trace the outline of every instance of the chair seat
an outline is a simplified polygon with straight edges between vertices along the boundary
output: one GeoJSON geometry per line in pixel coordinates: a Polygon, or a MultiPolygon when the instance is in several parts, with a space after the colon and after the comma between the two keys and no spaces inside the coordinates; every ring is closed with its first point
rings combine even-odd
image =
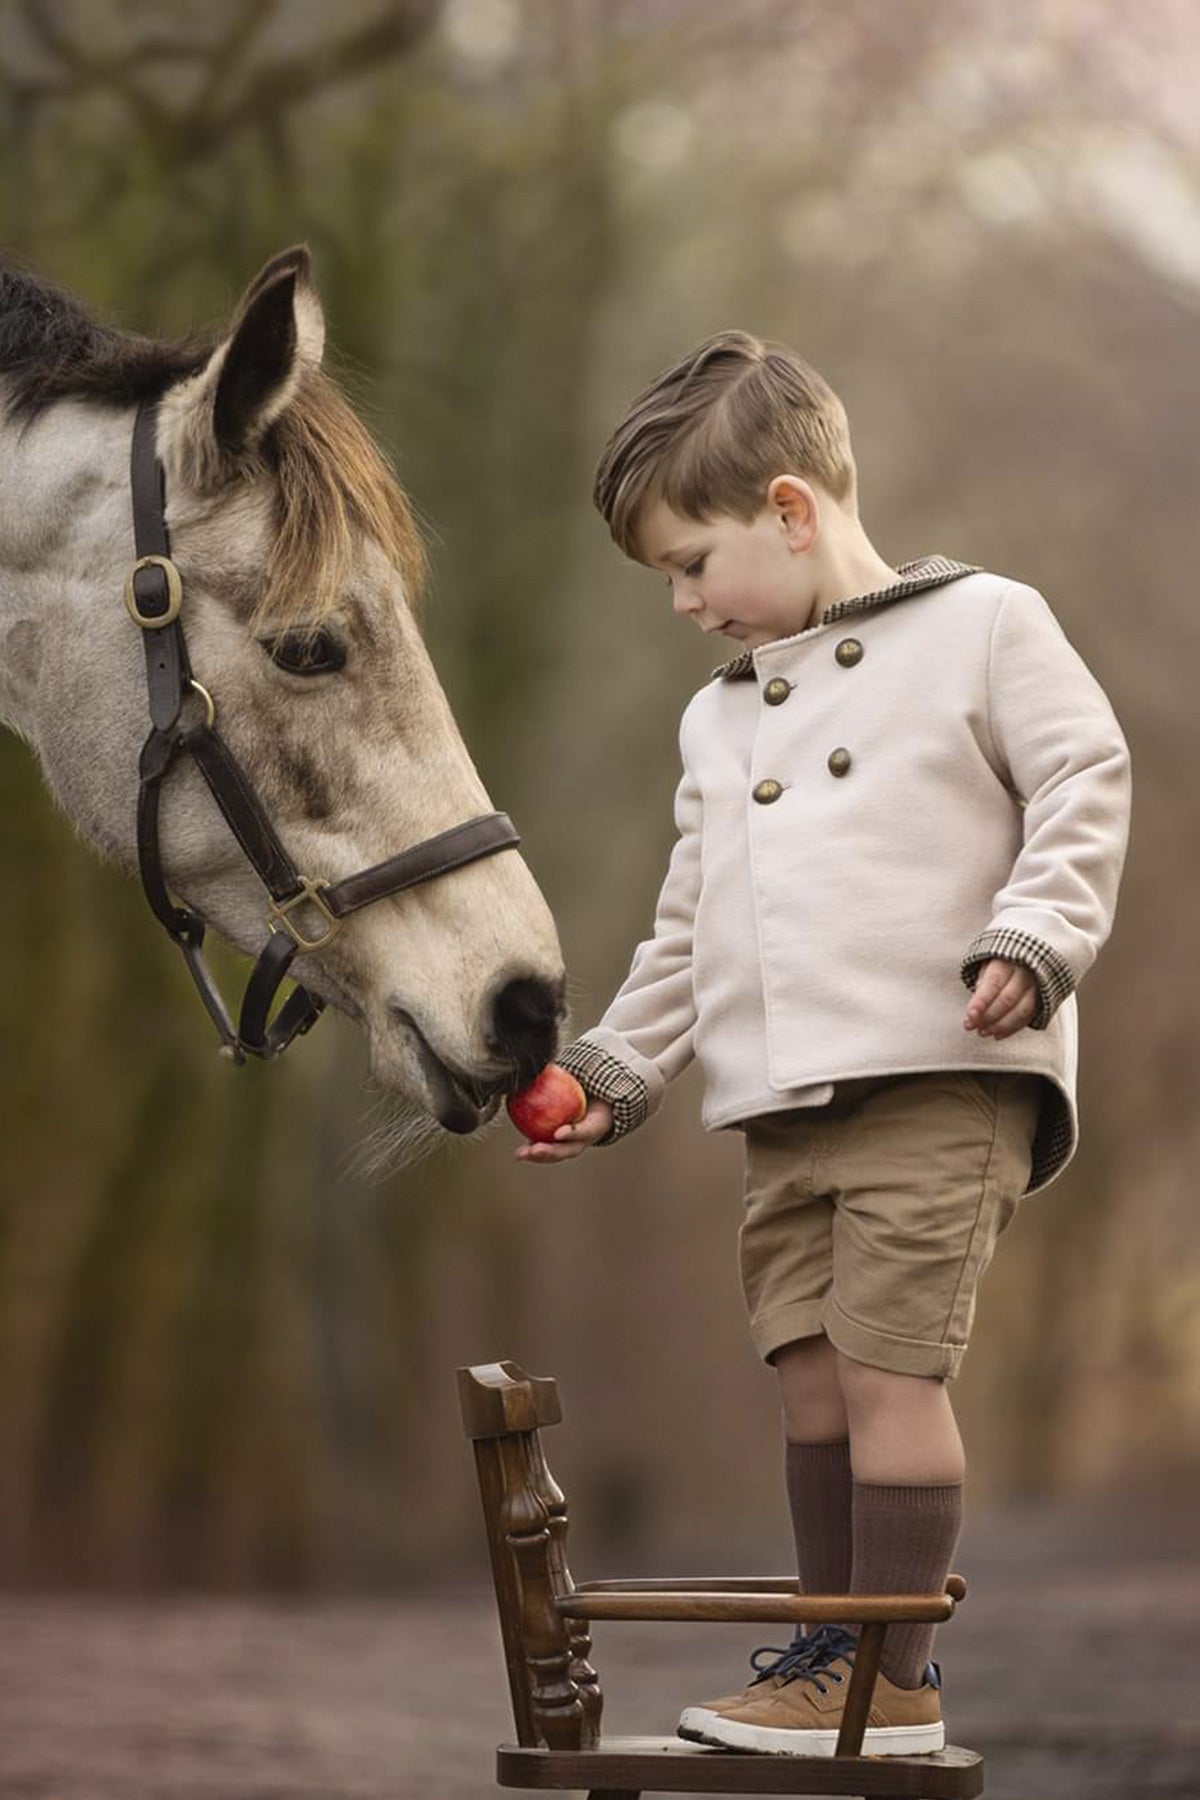
{"type": "Polygon", "coordinates": [[[707,1748],[676,1737],[603,1736],[595,1750],[561,1751],[504,1744],[497,1750],[497,1779],[500,1786],[528,1788],[748,1794],[760,1793],[905,1797],[922,1800],[971,1800],[983,1792],[983,1758],[978,1753],[948,1744],[942,1751],[913,1756],[804,1757],[732,1752],[707,1748]]]}

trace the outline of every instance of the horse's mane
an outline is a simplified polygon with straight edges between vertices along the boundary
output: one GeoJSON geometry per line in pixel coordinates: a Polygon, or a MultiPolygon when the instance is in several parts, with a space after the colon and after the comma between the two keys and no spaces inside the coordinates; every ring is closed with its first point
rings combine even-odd
{"type": "Polygon", "coordinates": [[[7,411],[15,418],[34,419],[58,401],[70,397],[123,407],[132,406],[202,368],[214,345],[200,340],[163,342],[107,326],[91,316],[71,294],[21,268],[10,258],[0,254],[0,371],[12,382],[7,411]]]}
{"type": "MultiPolygon", "coordinates": [[[[424,550],[411,508],[391,467],[335,381],[318,370],[305,372],[294,398],[264,438],[261,461],[276,474],[278,530],[255,620],[318,622],[340,598],[360,533],[374,539],[401,576],[410,606],[418,599],[425,568],[424,550]]],[[[9,381],[8,412],[12,418],[29,422],[65,398],[129,408],[201,370],[216,346],[211,337],[163,341],[114,328],[94,318],[73,296],[0,255],[0,371],[9,381]]]]}

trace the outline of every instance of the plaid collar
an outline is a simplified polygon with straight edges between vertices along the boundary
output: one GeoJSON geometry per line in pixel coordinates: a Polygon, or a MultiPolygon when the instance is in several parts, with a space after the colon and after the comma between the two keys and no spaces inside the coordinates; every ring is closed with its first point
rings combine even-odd
{"type": "MultiPolygon", "coordinates": [[[[822,615],[821,624],[831,623],[850,613],[868,610],[980,571],[977,566],[964,564],[934,553],[898,566],[898,573],[902,579],[888,587],[863,595],[844,599],[831,604],[822,615]]],[[[753,651],[748,649],[712,671],[712,678],[736,679],[755,678],[753,651]]]]}

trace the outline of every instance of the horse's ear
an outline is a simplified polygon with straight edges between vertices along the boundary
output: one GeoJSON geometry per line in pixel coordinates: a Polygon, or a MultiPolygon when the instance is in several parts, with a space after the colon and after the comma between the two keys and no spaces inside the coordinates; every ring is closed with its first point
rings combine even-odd
{"type": "Polygon", "coordinates": [[[324,317],[312,280],[310,254],[304,245],[282,252],[263,267],[242,296],[226,340],[214,354],[215,387],[212,405],[212,429],[220,454],[235,457],[253,449],[293,397],[305,368],[319,366],[324,342],[324,317]]]}

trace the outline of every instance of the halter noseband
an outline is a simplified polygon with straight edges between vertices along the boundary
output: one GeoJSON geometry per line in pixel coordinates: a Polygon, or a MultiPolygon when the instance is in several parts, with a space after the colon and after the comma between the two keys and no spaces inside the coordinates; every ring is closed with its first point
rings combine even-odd
{"type": "Polygon", "coordinates": [[[140,875],[150,906],[183,953],[202,1000],[221,1037],[221,1053],[242,1064],[247,1055],[273,1058],[315,1023],[326,1003],[298,984],[269,1026],[267,1020],[277,990],[297,950],[316,951],[329,944],[347,915],[372,902],[518,844],[521,840],[507,814],[497,812],[473,818],[334,884],[300,875],[288,856],[247,777],[216,728],[213,697],[192,677],[181,621],[182,581],[171,556],[164,512],[164,473],[155,452],[157,398],[142,401],[134,425],[131,460],[132,503],[137,559],[124,588],[127,608],[144,635],[151,730],[140,753],[137,834],[140,875]],[[172,903],[159,856],[159,810],[162,781],[181,751],[191,755],[240,845],[272,897],[266,913],[270,933],[248,980],[236,1030],[202,955],[205,923],[197,913],[172,903]],[[204,700],[204,719],[190,725],[179,724],[179,716],[188,690],[204,700]],[[294,913],[303,905],[314,909],[321,922],[306,935],[294,913]]]}

